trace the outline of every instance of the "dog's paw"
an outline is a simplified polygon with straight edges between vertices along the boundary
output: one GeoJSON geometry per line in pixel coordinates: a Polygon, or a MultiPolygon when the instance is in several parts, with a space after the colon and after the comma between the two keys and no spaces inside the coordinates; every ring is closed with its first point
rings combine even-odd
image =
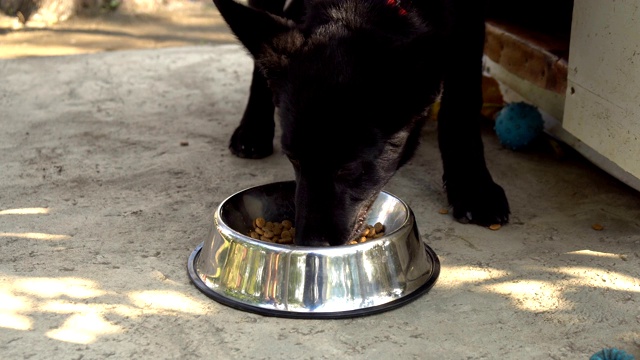
{"type": "Polygon", "coordinates": [[[273,152],[273,142],[274,130],[255,129],[242,125],[235,129],[230,141],[229,148],[232,154],[242,158],[259,159],[270,156],[273,152]]]}
{"type": "Polygon", "coordinates": [[[509,221],[510,209],[506,195],[502,187],[490,180],[481,183],[469,182],[464,184],[446,183],[445,186],[450,204],[453,209],[453,215],[455,219],[462,223],[471,223],[487,227],[491,225],[498,224],[503,225],[509,221]]]}

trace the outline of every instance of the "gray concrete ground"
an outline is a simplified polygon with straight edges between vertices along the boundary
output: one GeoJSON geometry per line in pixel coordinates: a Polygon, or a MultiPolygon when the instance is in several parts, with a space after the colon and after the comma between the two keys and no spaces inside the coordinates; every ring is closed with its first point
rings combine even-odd
{"type": "Polygon", "coordinates": [[[228,308],[206,297],[191,284],[185,269],[189,255],[208,234],[212,212],[224,198],[245,187],[294,177],[287,161],[279,153],[260,161],[231,157],[226,142],[243,111],[252,62],[237,44],[118,52],[0,61],[0,312],[0,359],[335,359],[586,359],[601,348],[616,347],[640,357],[640,195],[573,153],[561,157],[544,147],[520,153],[501,148],[489,125],[484,134],[489,167],[510,198],[513,222],[497,231],[457,223],[439,210],[447,206],[441,183],[441,168],[433,122],[423,130],[423,143],[415,157],[388,185],[387,190],[405,199],[414,210],[422,237],[439,255],[443,270],[433,290],[403,307],[377,315],[341,320],[301,320],[267,317],[228,308]],[[597,223],[605,227],[598,232],[591,227],[597,223]]]}

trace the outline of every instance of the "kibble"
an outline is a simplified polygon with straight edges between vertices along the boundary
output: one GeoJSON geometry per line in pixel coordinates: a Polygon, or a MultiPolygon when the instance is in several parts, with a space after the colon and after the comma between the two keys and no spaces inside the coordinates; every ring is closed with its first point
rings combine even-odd
{"type": "Polygon", "coordinates": [[[295,228],[290,220],[286,220],[279,222],[268,221],[262,217],[259,217],[253,220],[253,229],[249,231],[249,236],[255,239],[273,243],[284,244],[292,244],[295,234],[295,228]]]}
{"type": "Polygon", "coordinates": [[[501,225],[499,224],[493,224],[489,226],[489,229],[493,230],[496,231],[494,230],[499,230],[501,227],[501,225]]]}
{"type": "MultiPolygon", "coordinates": [[[[274,222],[268,221],[262,217],[259,217],[253,220],[253,228],[249,232],[249,236],[255,239],[273,243],[284,244],[293,244],[295,236],[295,228],[290,220],[284,220],[280,222],[274,222]]],[[[363,231],[354,239],[348,242],[348,244],[356,244],[361,243],[384,236],[386,228],[382,223],[378,222],[373,225],[367,225],[363,231]]]]}
{"type": "Polygon", "coordinates": [[[382,223],[378,222],[373,225],[367,225],[364,230],[358,236],[347,243],[351,245],[365,242],[369,240],[378,238],[384,236],[385,227],[382,223]]]}

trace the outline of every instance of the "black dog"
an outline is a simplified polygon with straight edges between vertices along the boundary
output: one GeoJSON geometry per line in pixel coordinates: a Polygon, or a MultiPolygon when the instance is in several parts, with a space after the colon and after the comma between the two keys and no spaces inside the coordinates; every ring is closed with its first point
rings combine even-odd
{"type": "Polygon", "coordinates": [[[493,181],[485,162],[479,122],[482,103],[482,60],[485,30],[482,0],[294,0],[285,7],[284,0],[250,0],[247,6],[228,0],[213,0],[227,24],[253,57],[255,63],[249,99],[241,122],[231,138],[230,149],[237,156],[248,158],[264,158],[273,152],[274,112],[277,107],[283,133],[280,146],[295,168],[296,182],[295,208],[296,245],[338,245],[347,242],[360,228],[369,206],[396,171],[410,159],[418,144],[426,111],[441,94],[438,124],[439,145],[444,168],[443,183],[456,220],[484,225],[508,223],[509,206],[503,189],[493,181]]]}

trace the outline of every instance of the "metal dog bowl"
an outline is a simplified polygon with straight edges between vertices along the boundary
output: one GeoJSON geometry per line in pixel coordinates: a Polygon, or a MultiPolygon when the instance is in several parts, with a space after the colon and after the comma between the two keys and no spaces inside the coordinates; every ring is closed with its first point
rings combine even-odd
{"type": "Polygon", "coordinates": [[[437,280],[440,270],[440,262],[433,250],[421,241],[413,213],[406,203],[389,193],[382,192],[373,205],[366,224],[380,222],[386,226],[385,236],[359,244],[328,247],[312,247],[277,244],[253,239],[247,235],[255,218],[262,217],[276,221],[294,218],[293,196],[296,182],[288,181],[252,187],[232,195],[222,202],[213,216],[213,223],[209,236],[192,253],[188,261],[188,273],[195,286],[206,295],[223,304],[240,310],[271,316],[294,318],[342,318],[368,315],[397,308],[427,292],[437,280]]]}

